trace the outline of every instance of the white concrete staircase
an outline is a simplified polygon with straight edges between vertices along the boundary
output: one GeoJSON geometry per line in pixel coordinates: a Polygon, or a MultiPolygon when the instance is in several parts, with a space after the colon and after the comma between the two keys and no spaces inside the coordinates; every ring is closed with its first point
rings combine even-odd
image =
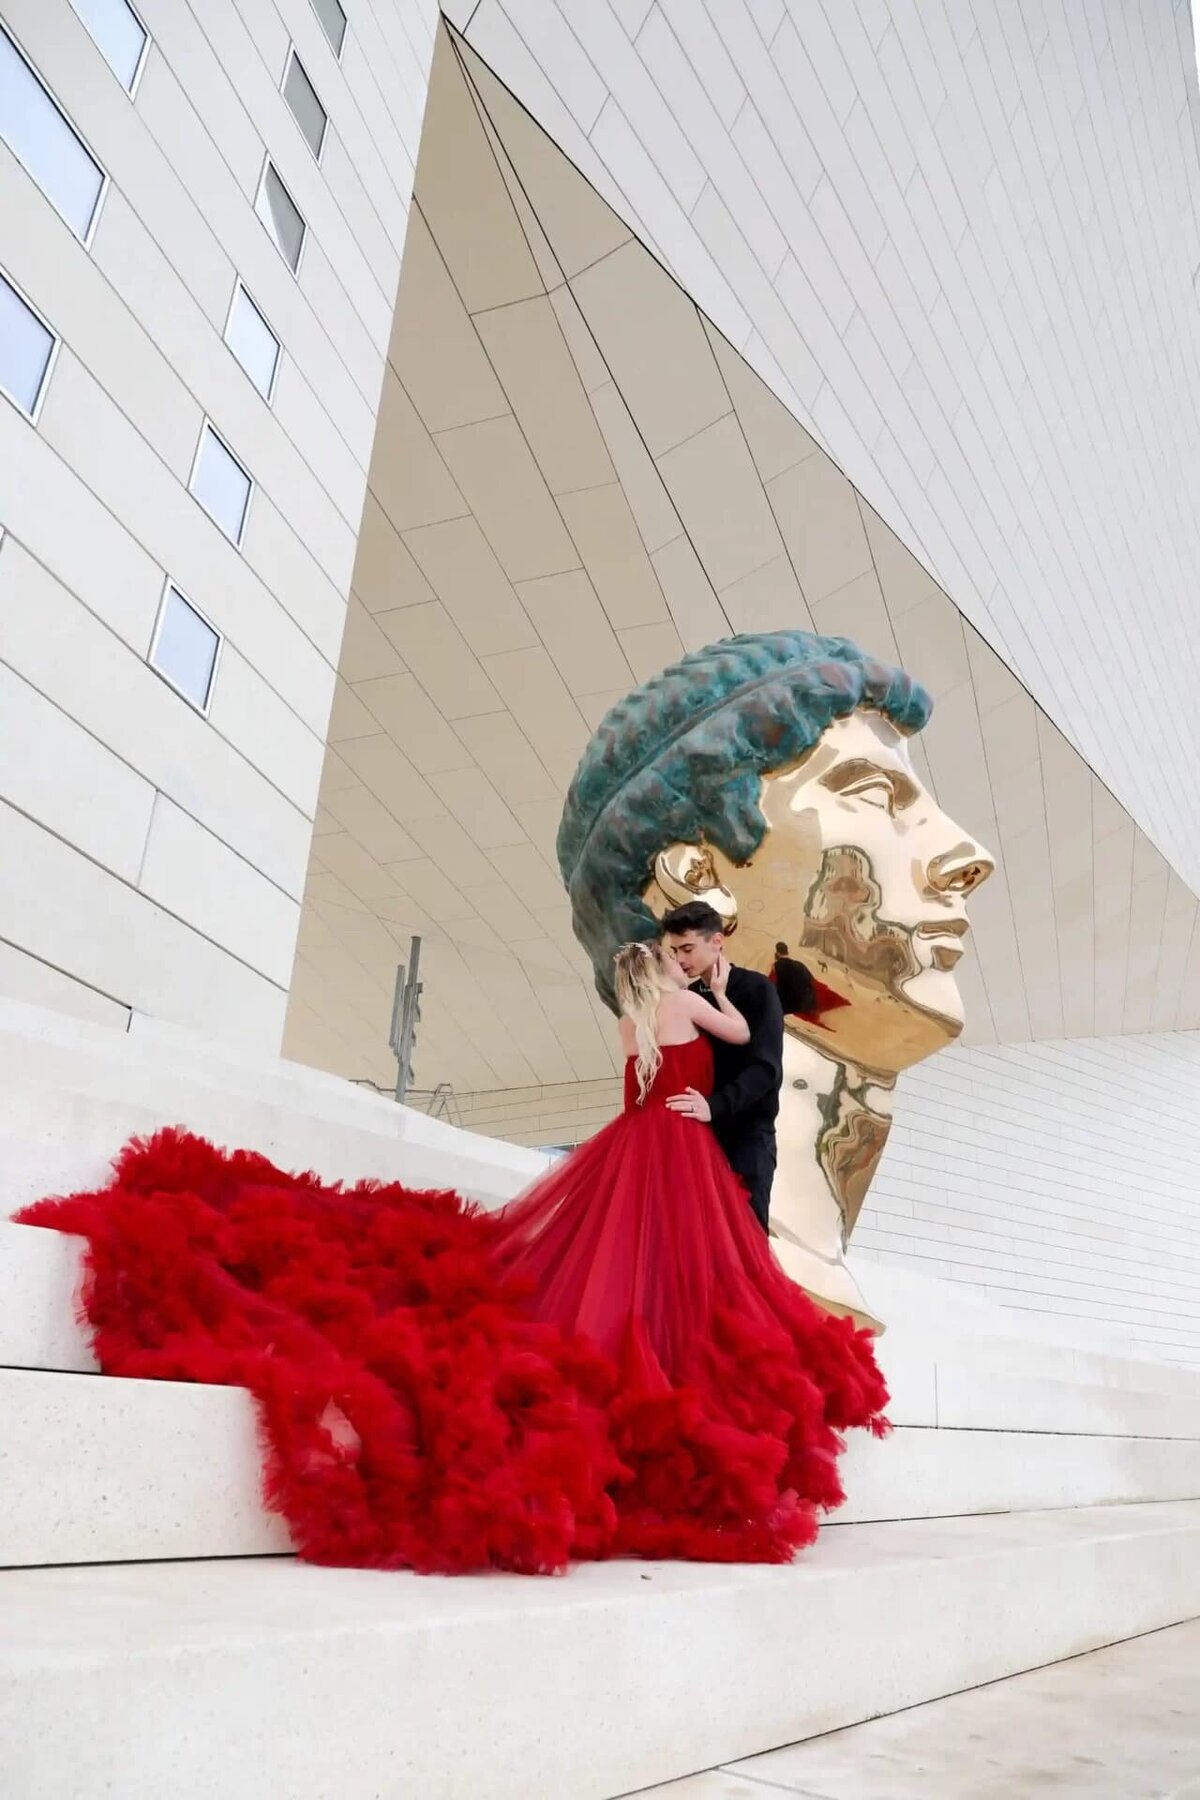
{"type": "MultiPolygon", "coordinates": [[[[285,1527],[260,1508],[255,1418],[242,1391],[99,1378],[74,1312],[79,1246],[52,1233],[0,1222],[0,1793],[24,1800],[98,1799],[361,1800],[602,1800],[1200,1614],[1200,1373],[1055,1339],[1055,1330],[888,1268],[868,1271],[872,1298],[893,1324],[881,1348],[894,1395],[892,1439],[854,1443],[846,1463],[851,1502],[814,1549],[787,1570],[614,1563],[544,1582],[497,1576],[452,1581],[307,1568],[290,1560],[285,1527]]],[[[40,1193],[96,1181],[127,1134],[174,1121],[329,1175],[388,1175],[499,1200],[519,1189],[539,1165],[532,1154],[466,1136],[297,1067],[263,1067],[161,1031],[125,1038],[26,1008],[0,1006],[0,1215],[40,1193]]]]}

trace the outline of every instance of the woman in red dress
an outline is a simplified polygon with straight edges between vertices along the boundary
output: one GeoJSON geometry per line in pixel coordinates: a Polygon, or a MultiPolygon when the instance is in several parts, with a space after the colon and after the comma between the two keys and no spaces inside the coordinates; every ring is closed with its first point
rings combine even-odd
{"type": "Polygon", "coordinates": [[[667,1107],[669,1095],[712,1088],[711,1035],[744,1042],[748,1027],[725,996],[724,970],[711,983],[719,1011],[691,992],[658,945],[629,944],[615,958],[626,1068],[624,1112],[506,1208],[489,1214],[458,1198],[367,1182],[346,1188],[283,1173],[252,1152],[226,1153],[177,1130],[125,1148],[104,1191],[37,1203],[24,1219],[88,1237],[83,1305],[105,1373],[245,1385],[256,1395],[263,1427],[266,1501],[286,1516],[298,1554],[319,1562],[451,1572],[490,1568],[552,1573],[573,1559],[629,1555],[726,1561],[783,1561],[815,1537],[819,1513],[843,1500],[836,1462],[847,1427],[883,1432],[886,1394],[866,1333],[821,1311],[782,1272],[711,1132],[667,1107]]]}

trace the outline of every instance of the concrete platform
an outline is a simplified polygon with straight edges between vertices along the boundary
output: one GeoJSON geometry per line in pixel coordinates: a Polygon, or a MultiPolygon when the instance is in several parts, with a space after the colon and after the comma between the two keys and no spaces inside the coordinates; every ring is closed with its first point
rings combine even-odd
{"type": "Polygon", "coordinates": [[[27,1800],[213,1800],[413,1800],[597,1800],[726,1763],[1200,1614],[1200,1503],[1177,1503],[837,1529],[789,1569],[623,1564],[578,1569],[560,1581],[497,1577],[450,1581],[313,1569],[275,1560],[12,1571],[0,1575],[0,1791],[27,1800]]]}

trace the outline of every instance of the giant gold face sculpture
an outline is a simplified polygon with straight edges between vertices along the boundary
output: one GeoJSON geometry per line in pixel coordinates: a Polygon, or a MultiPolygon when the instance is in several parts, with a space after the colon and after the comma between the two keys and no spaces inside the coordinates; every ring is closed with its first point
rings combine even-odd
{"type": "Polygon", "coordinates": [[[992,858],[940,809],[914,770],[907,743],[929,718],[930,697],[903,672],[879,663],[848,642],[790,632],[738,637],[693,654],[631,694],[602,720],[571,785],[559,834],[560,866],[572,900],[576,934],[592,956],[599,989],[611,1005],[611,954],[623,940],[652,935],[662,914],[685,901],[704,898],[725,920],[732,960],[765,972],[774,966],[787,1020],[771,1225],[780,1262],[822,1305],[880,1329],[846,1262],[846,1246],[888,1134],[897,1073],[955,1039],[964,1023],[956,972],[968,927],[966,898],[993,870],[992,858]]]}
{"type": "Polygon", "coordinates": [[[858,709],[828,726],[811,751],[761,778],[759,805],[767,832],[749,860],[739,865],[713,845],[676,843],[660,852],[643,897],[656,916],[687,899],[707,898],[726,919],[734,961],[765,971],[773,966],[778,941],[842,1002],[806,1018],[789,1017],[788,1030],[843,1060],[874,1071],[894,1073],[951,1042],[963,1028],[963,1009],[955,974],[968,930],[966,897],[995,867],[990,856],[940,809],[913,769],[906,737],[880,712],[858,709]]]}

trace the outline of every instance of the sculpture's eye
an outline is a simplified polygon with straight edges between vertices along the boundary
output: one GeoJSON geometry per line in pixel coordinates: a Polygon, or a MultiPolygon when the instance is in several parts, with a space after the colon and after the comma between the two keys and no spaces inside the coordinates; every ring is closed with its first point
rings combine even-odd
{"type": "Polygon", "coordinates": [[[894,791],[890,782],[880,777],[875,777],[844,790],[847,797],[853,797],[890,812],[894,810],[894,791]]]}

